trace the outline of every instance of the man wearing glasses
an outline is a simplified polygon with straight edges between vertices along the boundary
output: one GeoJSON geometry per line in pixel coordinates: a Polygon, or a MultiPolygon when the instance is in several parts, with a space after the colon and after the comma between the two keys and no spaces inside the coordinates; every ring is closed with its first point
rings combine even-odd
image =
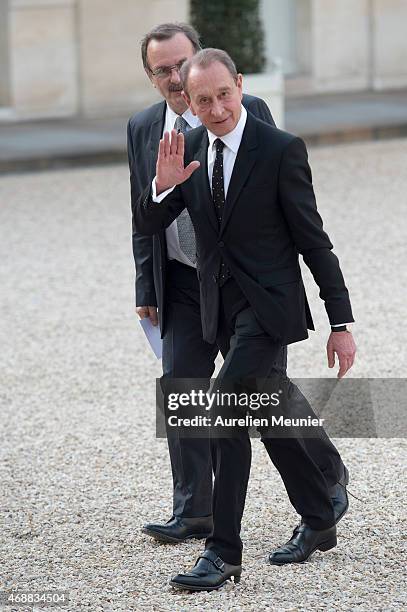
{"type": "MultiPolygon", "coordinates": [[[[133,252],[136,265],[136,310],[140,318],[149,317],[154,326],[159,324],[163,340],[163,385],[170,379],[210,379],[213,374],[218,347],[203,341],[198,277],[196,271],[196,247],[194,229],[186,209],[167,229],[153,236],[141,236],[135,231],[134,207],[139,197],[155,176],[159,142],[165,132],[173,130],[184,133],[201,125],[200,120],[192,114],[181,94],[182,88],[179,71],[183,63],[200,50],[199,36],[193,28],[186,24],[160,24],[146,34],[141,44],[142,62],[151,82],[165,100],[134,115],[128,122],[128,150],[133,218],[133,252]]],[[[171,543],[181,542],[189,538],[206,538],[212,530],[212,460],[209,440],[177,437],[176,433],[168,437],[173,480],[173,513],[167,524],[146,524],[143,531],[158,540],[171,543]]],[[[346,471],[337,451],[327,438],[306,440],[308,450],[323,473],[331,489],[331,495],[337,520],[343,516],[348,506],[346,490],[346,471]]],[[[270,111],[264,102],[256,97],[244,95],[242,103],[253,115],[274,126],[270,111]]],[[[282,372],[286,367],[286,349],[282,348],[274,366],[282,372]]],[[[296,399],[300,403],[306,400],[301,396],[296,399]]]]}

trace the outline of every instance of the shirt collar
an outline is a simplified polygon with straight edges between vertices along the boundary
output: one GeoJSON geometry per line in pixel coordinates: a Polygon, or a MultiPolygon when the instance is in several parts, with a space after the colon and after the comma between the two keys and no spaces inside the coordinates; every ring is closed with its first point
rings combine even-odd
{"type": "MultiPolygon", "coordinates": [[[[237,154],[242,138],[243,132],[246,124],[247,116],[247,112],[243,105],[241,107],[241,114],[238,122],[234,129],[230,132],[223,136],[219,138],[233,153],[237,154]]],[[[215,141],[219,137],[214,134],[208,130],[209,145],[212,147],[215,141]]]]}
{"type": "MultiPolygon", "coordinates": [[[[192,129],[200,126],[201,123],[198,117],[193,115],[189,108],[181,115],[187,122],[192,129]]],[[[166,102],[166,112],[172,126],[174,126],[176,120],[178,116],[170,107],[166,102]]]]}

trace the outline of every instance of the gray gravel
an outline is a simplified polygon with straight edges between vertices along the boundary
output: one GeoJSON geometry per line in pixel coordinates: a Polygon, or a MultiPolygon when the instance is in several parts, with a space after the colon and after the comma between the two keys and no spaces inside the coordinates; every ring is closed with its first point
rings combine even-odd
{"type": "MultiPolygon", "coordinates": [[[[3,177],[0,182],[1,354],[1,514],[0,585],[4,588],[65,589],[71,592],[70,610],[158,611],[177,610],[401,610],[405,608],[405,441],[401,439],[341,439],[336,442],[351,472],[351,490],[363,501],[351,500],[351,510],[340,524],[338,548],[326,554],[316,554],[308,564],[279,568],[266,564],[266,553],[288,538],[297,519],[259,441],[253,441],[254,459],[243,528],[245,546],[243,582],[215,593],[185,594],[173,592],[167,583],[173,573],[192,565],[203,544],[195,541],[175,547],[156,544],[139,531],[145,520],[168,519],[171,505],[171,479],[165,440],[154,438],[154,377],[160,374],[160,365],[147,349],[134,314],[127,167],[118,166],[3,177]]],[[[405,343],[406,264],[405,195],[407,188],[407,140],[390,141],[312,150],[310,155],[320,210],[340,258],[351,294],[357,323],[354,333],[360,349],[352,377],[404,377],[407,370],[405,343]]],[[[319,333],[290,348],[289,372],[294,377],[329,376],[324,347],[328,330],[325,312],[307,271],[310,298],[319,333]]]]}

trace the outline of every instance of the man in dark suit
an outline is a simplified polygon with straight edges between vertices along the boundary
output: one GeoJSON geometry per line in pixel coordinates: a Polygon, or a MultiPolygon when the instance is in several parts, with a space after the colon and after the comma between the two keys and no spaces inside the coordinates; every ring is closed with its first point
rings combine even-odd
{"type": "MultiPolygon", "coordinates": [[[[134,206],[143,190],[150,184],[154,176],[159,143],[163,133],[171,131],[175,125],[188,129],[201,125],[199,118],[193,115],[181,94],[182,88],[179,73],[180,65],[199,51],[199,36],[193,28],[186,24],[160,24],[145,35],[141,46],[143,64],[147,74],[164,99],[132,117],[128,124],[128,153],[130,173],[133,216],[133,252],[136,265],[136,304],[139,317],[149,317],[154,324],[159,323],[163,340],[163,382],[177,378],[211,379],[218,350],[217,344],[204,341],[202,334],[199,287],[196,271],[196,246],[193,228],[187,211],[167,228],[152,237],[140,235],[134,226],[134,206]]],[[[175,543],[191,537],[206,537],[212,529],[212,463],[209,440],[180,437],[177,429],[168,436],[168,441],[173,480],[173,514],[166,524],[150,523],[144,526],[144,532],[159,540],[175,543]]],[[[343,516],[348,506],[346,490],[347,474],[337,451],[323,432],[319,437],[305,440],[310,453],[323,472],[330,486],[337,520],[343,516]]],[[[243,94],[242,104],[255,116],[274,126],[274,121],[266,104],[261,99],[243,94]]],[[[285,373],[287,356],[286,347],[282,347],[276,358],[275,368],[285,373]]],[[[290,401],[302,406],[305,400],[297,388],[290,401]]]]}
{"type": "MultiPolygon", "coordinates": [[[[134,212],[136,230],[147,235],[163,231],[187,208],[196,231],[203,337],[209,344],[217,342],[225,360],[217,380],[219,386],[223,381],[270,377],[276,358],[284,345],[305,339],[313,326],[298,263],[300,252],[319,286],[333,330],[328,340],[328,355],[331,368],[336,352],[340,366],[339,376],[343,376],[353,363],[355,352],[353,337],[345,328],[353,319],[348,294],[338,262],[317,211],[305,146],[301,140],[260,121],[242,107],[242,80],[229,56],[223,51],[206,48],[183,65],[181,71],[185,100],[204,125],[187,135],[184,166],[184,136],[173,131],[171,138],[167,132],[160,142],[156,177],[140,196],[134,212]]],[[[189,590],[212,590],[220,587],[230,578],[240,579],[242,546],[240,531],[251,461],[249,436],[246,427],[234,427],[233,436],[215,439],[217,461],[213,499],[214,528],[206,543],[206,549],[191,572],[173,577],[172,586],[189,590]]],[[[304,561],[316,550],[328,550],[336,545],[336,517],[326,478],[311,456],[303,440],[296,438],[266,438],[262,441],[284,481],[289,496],[302,521],[287,544],[269,555],[271,564],[281,564],[304,561]]]]}

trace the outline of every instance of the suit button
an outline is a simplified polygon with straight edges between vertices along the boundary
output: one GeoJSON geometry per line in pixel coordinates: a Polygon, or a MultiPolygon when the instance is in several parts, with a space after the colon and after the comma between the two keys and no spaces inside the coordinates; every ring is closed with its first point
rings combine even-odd
{"type": "Polygon", "coordinates": [[[222,248],[226,245],[225,244],[223,241],[219,241],[218,244],[219,247],[222,248]]]}

